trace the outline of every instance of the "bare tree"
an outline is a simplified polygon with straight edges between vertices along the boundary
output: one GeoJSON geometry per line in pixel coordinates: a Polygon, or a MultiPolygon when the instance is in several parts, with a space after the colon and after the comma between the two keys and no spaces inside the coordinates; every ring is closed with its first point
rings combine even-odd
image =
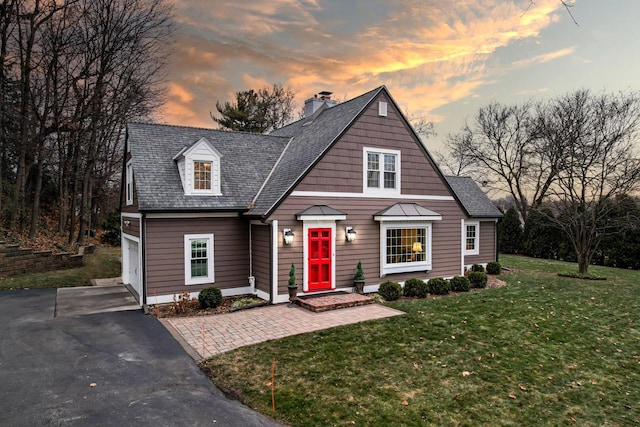
{"type": "Polygon", "coordinates": [[[555,209],[555,215],[546,215],[569,239],[577,255],[579,274],[586,274],[590,263],[602,239],[618,226],[610,220],[610,212],[615,207],[614,198],[638,189],[640,182],[640,153],[637,147],[637,139],[640,129],[640,96],[636,93],[603,94],[595,95],[586,90],[580,90],[557,99],[548,105],[543,120],[546,125],[545,130],[550,138],[564,141],[564,151],[559,163],[557,179],[550,187],[550,201],[555,209]]]}
{"type": "Polygon", "coordinates": [[[538,131],[538,118],[533,104],[529,102],[519,105],[507,106],[494,102],[479,110],[472,122],[465,125],[460,133],[447,136],[448,158],[454,173],[461,174],[464,170],[490,190],[509,193],[513,198],[515,207],[525,222],[530,210],[539,207],[549,187],[557,175],[557,167],[550,167],[557,162],[556,157],[559,149],[553,145],[562,142],[543,138],[538,131]]]}
{"type": "Polygon", "coordinates": [[[86,229],[92,227],[94,215],[114,204],[102,195],[115,193],[117,172],[121,164],[121,137],[126,121],[145,118],[162,102],[165,64],[170,52],[172,31],[172,6],[164,0],[13,0],[0,3],[0,78],[2,100],[0,107],[0,184],[10,183],[7,201],[1,206],[8,225],[18,230],[28,224],[32,238],[36,234],[40,214],[44,181],[57,186],[58,201],[46,200],[50,207],[57,202],[60,233],[68,233],[69,241],[82,241],[86,229]]]}

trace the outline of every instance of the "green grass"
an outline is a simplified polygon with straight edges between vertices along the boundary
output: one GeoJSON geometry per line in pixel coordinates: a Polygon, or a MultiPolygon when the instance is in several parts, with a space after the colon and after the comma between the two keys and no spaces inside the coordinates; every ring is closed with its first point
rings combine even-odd
{"type": "Polygon", "coordinates": [[[407,315],[296,336],[240,349],[211,359],[207,364],[217,385],[233,390],[251,406],[271,416],[270,380],[272,359],[276,360],[276,419],[295,426],[364,425],[374,426],[455,425],[553,426],[560,425],[602,426],[639,425],[640,419],[640,272],[590,266],[590,273],[608,278],[605,282],[558,277],[557,272],[576,270],[573,264],[511,256],[501,256],[502,265],[524,271],[501,276],[509,286],[427,300],[399,301],[388,305],[406,311],[407,315]]]}
{"type": "Polygon", "coordinates": [[[0,290],[15,289],[40,288],[50,288],[84,286],[88,286],[90,279],[115,277],[120,276],[120,247],[97,247],[95,252],[85,256],[85,266],[78,268],[57,270],[43,273],[34,273],[4,277],[0,279],[0,290]]]}

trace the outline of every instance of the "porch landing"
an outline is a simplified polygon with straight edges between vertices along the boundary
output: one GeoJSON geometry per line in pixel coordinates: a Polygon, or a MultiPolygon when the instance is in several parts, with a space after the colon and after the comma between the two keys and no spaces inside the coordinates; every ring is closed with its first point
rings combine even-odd
{"type": "Polygon", "coordinates": [[[296,303],[301,307],[317,313],[332,310],[366,305],[374,303],[373,297],[347,292],[334,292],[332,293],[328,293],[313,295],[298,296],[296,303]]]}

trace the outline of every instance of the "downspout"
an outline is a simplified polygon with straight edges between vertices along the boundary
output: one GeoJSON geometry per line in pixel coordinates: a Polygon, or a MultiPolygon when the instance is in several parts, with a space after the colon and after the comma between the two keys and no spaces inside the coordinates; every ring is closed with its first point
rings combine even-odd
{"type": "Polygon", "coordinates": [[[140,225],[140,245],[141,257],[144,263],[141,263],[142,271],[141,277],[142,283],[142,296],[141,300],[144,311],[147,312],[146,305],[147,307],[147,291],[146,272],[147,268],[146,249],[146,226],[145,216],[144,212],[141,212],[140,225]]]}
{"type": "Polygon", "coordinates": [[[249,231],[248,229],[249,235],[249,275],[248,282],[249,280],[249,285],[251,288],[251,293],[254,294],[256,293],[255,284],[255,278],[253,275],[252,249],[252,228],[251,221],[248,222],[249,231]]]}

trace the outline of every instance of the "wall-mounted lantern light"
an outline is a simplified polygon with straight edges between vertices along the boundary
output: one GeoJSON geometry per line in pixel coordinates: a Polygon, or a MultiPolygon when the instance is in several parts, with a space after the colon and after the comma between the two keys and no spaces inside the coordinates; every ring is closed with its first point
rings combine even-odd
{"type": "Polygon", "coordinates": [[[128,226],[126,227],[130,226],[131,222],[130,220],[124,220],[123,222],[125,226],[128,226]]]}
{"type": "Polygon", "coordinates": [[[294,239],[294,234],[292,230],[287,228],[286,228],[284,229],[283,230],[283,236],[284,244],[286,245],[290,245],[293,243],[294,239]]]}
{"type": "Polygon", "coordinates": [[[345,233],[347,242],[352,242],[355,240],[356,236],[356,232],[354,228],[352,227],[346,227],[346,231],[345,233]]]}

